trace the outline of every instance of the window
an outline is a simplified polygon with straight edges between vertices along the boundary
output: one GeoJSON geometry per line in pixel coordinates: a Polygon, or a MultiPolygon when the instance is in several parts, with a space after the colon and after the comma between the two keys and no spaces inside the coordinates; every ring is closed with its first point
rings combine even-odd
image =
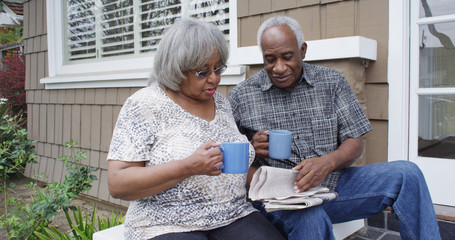
{"type": "Polygon", "coordinates": [[[182,17],[191,17],[205,20],[216,24],[226,35],[226,40],[229,41],[229,0],[204,0],[194,1],[166,0],[104,0],[100,1],[90,0],[67,0],[64,11],[66,17],[64,26],[65,32],[65,62],[69,63],[84,60],[94,59],[98,61],[114,57],[138,55],[155,51],[164,31],[182,17]]]}
{"type": "MultiPolygon", "coordinates": [[[[230,36],[230,30],[237,23],[229,18],[237,18],[228,11],[236,8],[236,1],[222,0],[67,0],[59,1],[47,0],[49,76],[40,81],[46,85],[46,89],[69,88],[114,87],[141,87],[146,85],[146,81],[153,65],[153,55],[164,31],[180,18],[187,17],[202,19],[216,24],[225,35],[232,48],[236,46],[236,41],[229,40],[238,36],[230,36]]],[[[244,79],[244,67],[230,67],[223,75],[230,83],[239,82],[244,79]]]]}

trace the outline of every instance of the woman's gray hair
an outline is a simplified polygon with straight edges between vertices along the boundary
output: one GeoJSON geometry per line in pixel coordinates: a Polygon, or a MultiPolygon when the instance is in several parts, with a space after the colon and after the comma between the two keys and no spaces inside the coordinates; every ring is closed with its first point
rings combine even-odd
{"type": "Polygon", "coordinates": [[[286,16],[278,16],[267,19],[265,22],[264,21],[261,25],[258,30],[257,39],[257,43],[262,52],[261,41],[261,39],[264,32],[266,30],[272,27],[279,26],[286,26],[290,28],[293,32],[297,40],[297,41],[299,48],[305,43],[304,37],[300,24],[294,19],[290,17],[286,16]]]}
{"type": "Polygon", "coordinates": [[[183,72],[191,70],[195,70],[203,67],[214,52],[215,51],[219,52],[221,64],[226,64],[229,56],[229,52],[226,40],[222,32],[213,24],[193,19],[186,18],[180,20],[167,30],[160,42],[154,57],[154,67],[148,82],[149,86],[152,81],[158,81],[161,86],[176,91],[180,91],[181,80],[185,79],[183,72]]]}

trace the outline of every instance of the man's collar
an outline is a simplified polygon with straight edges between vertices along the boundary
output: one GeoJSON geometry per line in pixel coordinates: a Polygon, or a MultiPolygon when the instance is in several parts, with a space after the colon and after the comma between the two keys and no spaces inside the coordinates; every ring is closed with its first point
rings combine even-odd
{"type": "Polygon", "coordinates": [[[303,68],[302,73],[303,73],[302,76],[303,79],[300,79],[301,82],[305,81],[308,85],[313,86],[313,82],[312,79],[315,79],[311,75],[309,67],[310,65],[304,62],[303,61],[302,68],[303,68]]]}
{"type": "MultiPolygon", "coordinates": [[[[312,78],[310,77],[309,70],[306,70],[306,69],[308,65],[304,62],[303,61],[302,68],[302,76],[298,83],[299,84],[305,82],[309,85],[312,86],[313,84],[311,80],[312,78]]],[[[262,91],[266,91],[270,89],[273,85],[273,84],[267,73],[265,69],[263,69],[265,76],[263,84],[261,85],[261,89],[262,91]]]]}

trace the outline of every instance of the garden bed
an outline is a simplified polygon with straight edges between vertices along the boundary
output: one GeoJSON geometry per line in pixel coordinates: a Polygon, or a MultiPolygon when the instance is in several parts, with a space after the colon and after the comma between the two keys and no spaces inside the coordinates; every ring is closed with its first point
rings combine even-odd
{"type": "MultiPolygon", "coordinates": [[[[120,207],[116,210],[113,210],[115,207],[107,205],[104,203],[97,203],[93,200],[83,196],[79,197],[79,198],[72,201],[71,204],[76,207],[80,207],[83,213],[87,213],[87,216],[91,217],[94,208],[96,203],[96,215],[102,218],[111,218],[112,212],[117,213],[121,213],[124,217],[125,209],[120,207]]],[[[27,188],[27,184],[34,180],[24,177],[16,177],[11,180],[17,185],[13,188],[13,191],[8,193],[8,197],[17,197],[22,199],[25,203],[30,203],[34,194],[33,190],[27,188]]],[[[51,225],[55,227],[62,232],[70,233],[70,227],[66,219],[63,211],[60,211],[58,215],[55,217],[51,223],[51,225]]],[[[0,197],[0,202],[1,206],[0,210],[0,214],[4,215],[4,207],[5,203],[4,194],[2,193],[0,197]]],[[[9,239],[5,229],[0,229],[0,239],[9,239]]],[[[42,187],[45,185],[42,183],[37,185],[42,187]]]]}

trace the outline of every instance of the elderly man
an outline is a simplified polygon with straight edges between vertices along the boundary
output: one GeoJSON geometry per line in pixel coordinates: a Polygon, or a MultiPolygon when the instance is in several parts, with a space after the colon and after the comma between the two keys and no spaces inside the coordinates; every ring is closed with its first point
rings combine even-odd
{"type": "Polygon", "coordinates": [[[339,193],[337,198],[322,205],[301,210],[293,210],[266,212],[261,203],[254,203],[288,239],[334,239],[331,224],[369,217],[383,211],[387,206],[391,206],[399,221],[401,235],[403,239],[440,239],[439,231],[431,198],[423,174],[414,163],[407,161],[398,161],[355,167],[349,167],[363,152],[363,135],[372,129],[370,124],[345,78],[337,71],[303,62],[307,48],[300,25],[292,18],[279,16],[269,19],[262,24],[258,31],[258,44],[263,53],[264,68],[252,77],[239,84],[230,92],[229,96],[236,122],[241,132],[248,136],[256,151],[255,167],[263,165],[299,170],[294,187],[297,193],[319,185],[325,186],[339,193]],[[291,158],[287,159],[273,159],[268,156],[268,140],[267,131],[272,129],[284,129],[292,131],[293,135],[291,158]]]}

